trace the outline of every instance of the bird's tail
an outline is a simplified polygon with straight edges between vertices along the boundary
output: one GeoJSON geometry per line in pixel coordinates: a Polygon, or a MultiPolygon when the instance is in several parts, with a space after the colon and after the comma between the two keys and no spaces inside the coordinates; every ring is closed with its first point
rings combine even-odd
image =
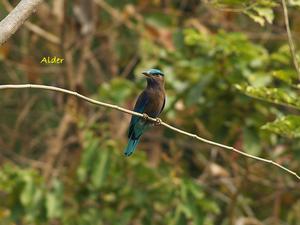
{"type": "Polygon", "coordinates": [[[127,157],[131,155],[134,151],[139,141],[139,139],[132,139],[130,138],[128,142],[128,144],[125,150],[124,151],[125,156],[127,156],[127,157]]]}

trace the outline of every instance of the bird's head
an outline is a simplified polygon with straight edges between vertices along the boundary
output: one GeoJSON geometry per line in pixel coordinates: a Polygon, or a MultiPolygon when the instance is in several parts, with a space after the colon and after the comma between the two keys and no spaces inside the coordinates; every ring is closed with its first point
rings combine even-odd
{"type": "Polygon", "coordinates": [[[155,82],[156,84],[156,82],[160,83],[164,83],[164,74],[161,70],[157,69],[150,69],[141,73],[146,76],[149,84],[149,82],[151,83],[155,82]]]}

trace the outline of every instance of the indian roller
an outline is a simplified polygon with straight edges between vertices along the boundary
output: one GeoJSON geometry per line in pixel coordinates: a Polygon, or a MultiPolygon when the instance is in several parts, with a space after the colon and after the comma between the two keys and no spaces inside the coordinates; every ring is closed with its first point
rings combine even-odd
{"type": "Polygon", "coordinates": [[[157,69],[151,69],[141,73],[146,76],[147,81],[147,85],[144,91],[140,94],[134,107],[134,111],[144,114],[144,118],[133,115],[130,122],[128,133],[128,144],[124,152],[125,156],[130,156],[134,151],[141,137],[144,132],[153,122],[146,119],[148,116],[155,118],[159,116],[163,109],[165,105],[165,101],[166,97],[165,98],[164,79],[164,73],[157,69]]]}

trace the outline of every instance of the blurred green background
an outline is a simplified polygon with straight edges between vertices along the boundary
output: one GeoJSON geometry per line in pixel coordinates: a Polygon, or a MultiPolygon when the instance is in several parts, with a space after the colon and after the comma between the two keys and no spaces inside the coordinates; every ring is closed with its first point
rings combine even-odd
{"type": "MultiPolygon", "coordinates": [[[[209,139],[241,149],[248,153],[273,160],[299,173],[300,169],[300,120],[299,79],[292,63],[285,27],[281,1],[265,0],[124,0],[53,0],[43,2],[25,25],[0,48],[0,84],[21,84],[28,83],[52,85],[76,91],[94,99],[132,109],[136,97],[146,85],[145,80],[140,74],[144,69],[159,68],[166,74],[167,103],[162,118],[167,123],[209,139]],[[64,57],[64,64],[41,64],[42,57],[64,57]]],[[[145,225],[149,224],[192,225],[253,225],[267,224],[300,225],[300,182],[289,174],[271,165],[246,158],[233,152],[207,145],[163,127],[155,127],[145,134],[134,155],[128,158],[124,157],[123,150],[127,142],[127,131],[130,115],[109,109],[95,106],[69,96],[54,92],[24,89],[0,91],[0,225],[36,225],[40,224],[61,225],[145,225]]],[[[296,46],[300,44],[300,0],[289,0],[288,5],[291,28],[296,46]]],[[[0,4],[1,20],[19,1],[2,0],[0,4]]]]}

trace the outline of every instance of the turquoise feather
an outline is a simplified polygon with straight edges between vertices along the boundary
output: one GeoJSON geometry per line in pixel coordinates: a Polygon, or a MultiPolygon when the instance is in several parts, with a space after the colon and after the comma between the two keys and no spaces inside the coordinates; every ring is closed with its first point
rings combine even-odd
{"type": "Polygon", "coordinates": [[[128,144],[125,150],[124,151],[125,156],[130,156],[134,151],[139,141],[139,139],[133,140],[135,139],[129,139],[128,144]]]}

